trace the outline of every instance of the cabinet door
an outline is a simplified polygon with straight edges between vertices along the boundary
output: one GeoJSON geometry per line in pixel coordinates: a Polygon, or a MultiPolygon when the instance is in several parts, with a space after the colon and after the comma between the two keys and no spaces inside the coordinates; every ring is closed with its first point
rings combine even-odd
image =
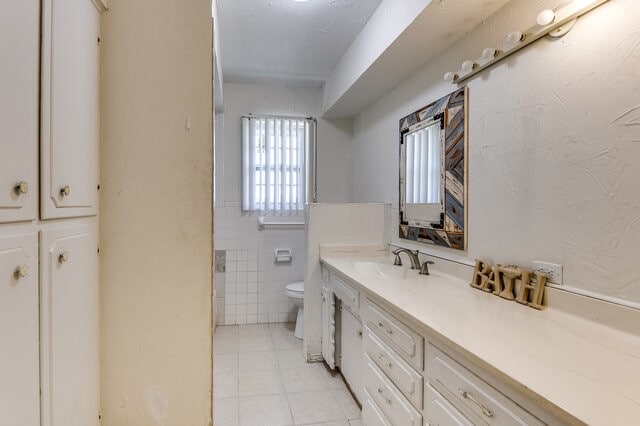
{"type": "Polygon", "coordinates": [[[335,299],[331,290],[323,285],[322,292],[321,321],[321,330],[322,354],[325,361],[332,370],[335,369],[335,299]]]}
{"type": "Polygon", "coordinates": [[[100,13],[91,0],[43,0],[43,7],[41,165],[41,217],[45,219],[96,215],[97,210],[98,192],[99,108],[99,33],[100,13]]]}
{"type": "Polygon", "coordinates": [[[99,306],[97,236],[97,225],[84,225],[41,232],[41,326],[42,412],[43,426],[90,426],[99,424],[99,306]]]}
{"type": "Polygon", "coordinates": [[[363,330],[361,321],[347,307],[348,305],[341,304],[340,327],[340,364],[341,372],[359,401],[364,401],[363,388],[363,369],[365,365],[364,353],[362,340],[363,330]]]}
{"type": "Polygon", "coordinates": [[[39,408],[39,375],[38,281],[37,234],[0,239],[0,338],[1,342],[0,347],[0,423],[5,425],[38,426],[40,421],[39,408]]]}
{"type": "Polygon", "coordinates": [[[0,85],[0,223],[31,220],[35,219],[37,208],[37,190],[38,186],[37,171],[38,145],[39,66],[40,0],[1,0],[0,5],[0,58],[2,58],[0,85]]]}

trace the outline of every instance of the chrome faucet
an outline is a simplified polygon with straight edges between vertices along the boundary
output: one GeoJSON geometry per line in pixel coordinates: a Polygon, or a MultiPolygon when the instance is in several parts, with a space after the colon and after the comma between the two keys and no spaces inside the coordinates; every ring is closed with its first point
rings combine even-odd
{"type": "Polygon", "coordinates": [[[425,261],[422,265],[419,274],[422,275],[430,275],[429,269],[429,265],[433,265],[435,263],[432,261],[425,261]]]}
{"type": "Polygon", "coordinates": [[[426,261],[421,264],[419,257],[419,251],[414,251],[404,248],[400,248],[393,251],[393,253],[395,256],[394,265],[401,266],[402,262],[400,257],[400,253],[405,253],[408,255],[411,262],[411,269],[420,270],[419,273],[421,275],[430,275],[429,269],[429,265],[433,265],[435,263],[432,261],[426,261]]]}
{"type": "Polygon", "coordinates": [[[419,252],[416,250],[415,252],[409,249],[403,248],[399,248],[395,250],[394,249],[393,253],[396,257],[394,263],[397,266],[401,266],[402,262],[400,258],[400,253],[406,253],[409,257],[411,264],[411,269],[420,269],[420,261],[418,255],[419,252]]]}

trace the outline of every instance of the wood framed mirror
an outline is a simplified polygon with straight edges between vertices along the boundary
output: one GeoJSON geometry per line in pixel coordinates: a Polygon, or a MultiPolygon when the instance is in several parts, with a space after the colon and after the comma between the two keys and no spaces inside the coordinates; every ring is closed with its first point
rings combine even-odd
{"type": "Polygon", "coordinates": [[[402,118],[399,126],[400,142],[399,237],[404,239],[462,250],[466,250],[466,211],[467,187],[466,183],[467,169],[467,142],[466,138],[467,88],[462,88],[402,118]]]}

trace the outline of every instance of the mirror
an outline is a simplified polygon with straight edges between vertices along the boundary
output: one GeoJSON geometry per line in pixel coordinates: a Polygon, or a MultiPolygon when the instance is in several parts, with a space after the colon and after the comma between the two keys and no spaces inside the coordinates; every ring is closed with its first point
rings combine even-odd
{"type": "Polygon", "coordinates": [[[400,238],[463,250],[466,246],[465,221],[466,187],[465,183],[466,169],[466,89],[462,88],[405,117],[400,120],[400,238]]]}

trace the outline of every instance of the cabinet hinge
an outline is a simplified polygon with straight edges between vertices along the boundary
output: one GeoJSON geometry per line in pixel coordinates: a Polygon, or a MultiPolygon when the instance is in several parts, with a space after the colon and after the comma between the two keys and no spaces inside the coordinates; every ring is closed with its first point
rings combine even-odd
{"type": "Polygon", "coordinates": [[[97,250],[97,254],[100,255],[100,248],[98,245],[97,250]]]}
{"type": "Polygon", "coordinates": [[[103,424],[101,411],[99,411],[98,414],[99,424],[101,425],[103,424]]]}
{"type": "Polygon", "coordinates": [[[100,46],[101,44],[101,38],[99,37],[97,37],[97,45],[100,46]]]}

